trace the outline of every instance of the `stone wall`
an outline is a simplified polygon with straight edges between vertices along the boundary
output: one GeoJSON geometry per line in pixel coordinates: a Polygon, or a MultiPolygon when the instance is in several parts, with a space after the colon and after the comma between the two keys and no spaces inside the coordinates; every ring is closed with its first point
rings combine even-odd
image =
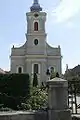
{"type": "Polygon", "coordinates": [[[1,112],[0,115],[0,120],[48,120],[47,112],[43,112],[45,111],[41,112],[11,112],[13,113],[7,112],[3,112],[5,113],[1,112]]]}

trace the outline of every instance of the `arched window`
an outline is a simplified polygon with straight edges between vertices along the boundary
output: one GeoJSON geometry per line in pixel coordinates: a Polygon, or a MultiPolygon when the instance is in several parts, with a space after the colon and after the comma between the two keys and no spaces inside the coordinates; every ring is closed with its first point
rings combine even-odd
{"type": "Polygon", "coordinates": [[[22,73],[22,67],[19,67],[18,69],[18,73],[22,73]]]}
{"type": "Polygon", "coordinates": [[[38,64],[34,64],[34,73],[38,73],[38,64]]]}
{"type": "Polygon", "coordinates": [[[38,31],[38,22],[35,22],[34,25],[34,31],[38,31]]]}

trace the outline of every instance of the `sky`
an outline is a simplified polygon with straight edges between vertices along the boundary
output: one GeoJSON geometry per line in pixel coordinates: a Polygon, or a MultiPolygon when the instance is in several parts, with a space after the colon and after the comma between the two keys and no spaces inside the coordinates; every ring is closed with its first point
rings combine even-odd
{"type": "MultiPolygon", "coordinates": [[[[63,57],[62,60],[62,69],[63,73],[64,73],[66,66],[67,63],[70,69],[71,68],[72,68],[79,64],[80,64],[80,24],[80,0],[43,0],[39,0],[40,3],[43,9],[43,11],[47,12],[46,31],[47,35],[48,34],[47,38],[47,42],[52,46],[54,47],[60,45],[61,47],[61,52],[63,57]]],[[[4,69],[5,70],[10,70],[10,59],[11,49],[12,45],[19,46],[25,43],[26,39],[25,35],[27,27],[26,20],[26,12],[28,12],[30,11],[30,7],[32,4],[33,0],[0,0],[0,68],[4,69]]]]}

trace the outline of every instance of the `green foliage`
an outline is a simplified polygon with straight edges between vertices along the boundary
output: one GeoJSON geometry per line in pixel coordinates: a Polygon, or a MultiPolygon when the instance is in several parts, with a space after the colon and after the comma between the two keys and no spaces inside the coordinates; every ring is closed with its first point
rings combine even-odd
{"type": "Polygon", "coordinates": [[[28,98],[30,93],[30,86],[29,75],[27,74],[7,74],[3,75],[0,75],[0,104],[4,104],[5,107],[8,107],[13,109],[17,109],[17,105],[21,103],[24,97],[28,98]]]}
{"type": "Polygon", "coordinates": [[[34,73],[33,80],[33,87],[36,87],[38,84],[38,80],[37,75],[38,74],[34,73]]]}
{"type": "Polygon", "coordinates": [[[68,83],[69,93],[77,93],[75,94],[80,95],[80,81],[78,80],[79,81],[75,80],[69,80],[68,83]]]}
{"type": "Polygon", "coordinates": [[[22,103],[22,107],[21,105],[22,109],[27,110],[39,110],[47,108],[48,104],[48,99],[47,90],[45,89],[41,89],[37,87],[33,87],[32,89],[31,87],[30,98],[28,100],[27,99],[25,103],[22,103]]]}
{"type": "Polygon", "coordinates": [[[0,75],[0,110],[2,111],[6,111],[10,110],[8,108],[16,110],[39,110],[47,108],[48,104],[48,99],[47,90],[46,88],[45,90],[43,85],[40,89],[37,85],[37,81],[34,85],[36,87],[31,87],[30,84],[30,79],[28,74],[6,74],[4,75],[0,75]]]}

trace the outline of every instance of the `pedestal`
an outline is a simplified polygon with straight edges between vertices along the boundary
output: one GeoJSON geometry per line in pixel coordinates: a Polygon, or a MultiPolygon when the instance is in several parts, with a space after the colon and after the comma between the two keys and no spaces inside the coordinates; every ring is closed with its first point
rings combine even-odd
{"type": "Polygon", "coordinates": [[[67,102],[68,98],[68,84],[67,80],[66,80],[59,78],[57,78],[57,77],[53,79],[48,81],[47,82],[49,88],[48,91],[48,101],[49,111],[48,112],[49,116],[49,120],[71,120],[71,114],[69,109],[68,108],[68,100],[67,102]]]}

